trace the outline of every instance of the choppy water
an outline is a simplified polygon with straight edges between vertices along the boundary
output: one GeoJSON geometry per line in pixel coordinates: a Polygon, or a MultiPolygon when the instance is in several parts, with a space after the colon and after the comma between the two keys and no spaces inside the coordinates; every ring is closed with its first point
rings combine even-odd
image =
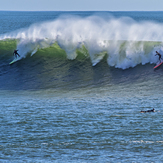
{"type": "Polygon", "coordinates": [[[0,17],[2,24],[0,28],[0,110],[0,162],[163,162],[162,105],[162,77],[163,70],[162,67],[154,71],[153,68],[158,61],[158,57],[154,55],[157,49],[162,54],[162,32],[163,22],[162,18],[163,12],[111,12],[109,13],[99,12],[0,12],[0,17]],[[13,59],[12,53],[17,47],[21,56],[20,60],[12,65],[8,65],[13,59]],[[155,108],[156,112],[152,113],[140,113],[141,110],[150,110],[155,108]]]}

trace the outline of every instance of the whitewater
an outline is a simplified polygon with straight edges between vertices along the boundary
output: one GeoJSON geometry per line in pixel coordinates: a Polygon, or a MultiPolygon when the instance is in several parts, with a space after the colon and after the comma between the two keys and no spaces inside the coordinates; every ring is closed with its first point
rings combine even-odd
{"type": "Polygon", "coordinates": [[[163,24],[152,21],[136,21],[128,16],[124,17],[117,18],[111,15],[106,13],[107,14],[97,15],[92,15],[84,18],[79,16],[69,15],[60,16],[54,20],[31,24],[28,28],[24,28],[14,31],[0,35],[0,40],[4,41],[7,39],[17,39],[17,45],[16,49],[19,49],[19,53],[21,54],[21,58],[25,58],[29,54],[32,56],[34,54],[40,49],[44,49],[50,47],[56,43],[59,47],[65,51],[68,59],[72,60],[77,57],[77,50],[81,52],[84,55],[90,58],[93,66],[100,62],[107,55],[107,61],[108,65],[118,68],[124,69],[134,67],[139,64],[143,65],[148,63],[152,64],[158,62],[158,58],[155,57],[155,51],[163,52],[162,44],[163,36],[163,30],[162,32],[163,24]]]}

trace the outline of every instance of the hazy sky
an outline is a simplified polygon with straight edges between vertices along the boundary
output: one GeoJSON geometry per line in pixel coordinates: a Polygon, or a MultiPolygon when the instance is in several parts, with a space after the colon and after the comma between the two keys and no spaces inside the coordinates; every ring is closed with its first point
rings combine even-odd
{"type": "Polygon", "coordinates": [[[23,11],[163,11],[163,0],[0,0],[0,10],[23,11]]]}

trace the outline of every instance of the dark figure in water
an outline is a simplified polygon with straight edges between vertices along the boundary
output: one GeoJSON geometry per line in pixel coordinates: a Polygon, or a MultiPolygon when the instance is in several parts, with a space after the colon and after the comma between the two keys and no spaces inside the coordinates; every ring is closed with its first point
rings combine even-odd
{"type": "Polygon", "coordinates": [[[161,55],[160,53],[156,51],[155,57],[157,55],[159,56],[159,60],[161,64],[161,58],[162,60],[161,55]]]}
{"type": "Polygon", "coordinates": [[[142,111],[140,112],[142,113],[151,112],[155,112],[155,111],[154,107],[152,110],[142,111]]]}
{"type": "Polygon", "coordinates": [[[18,55],[20,58],[20,56],[17,51],[19,50],[14,50],[14,51],[13,55],[17,58],[18,55]]]}

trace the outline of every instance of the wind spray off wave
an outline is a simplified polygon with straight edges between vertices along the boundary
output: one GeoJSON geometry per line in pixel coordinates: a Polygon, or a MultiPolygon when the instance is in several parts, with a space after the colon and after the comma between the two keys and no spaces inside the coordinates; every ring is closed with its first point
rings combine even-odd
{"type": "Polygon", "coordinates": [[[47,22],[37,23],[32,25],[28,28],[19,30],[9,33],[0,36],[0,40],[9,39],[17,39],[18,41],[17,47],[22,57],[26,57],[26,55],[30,53],[32,55],[36,53],[40,49],[48,48],[49,47],[56,43],[65,51],[68,59],[75,59],[77,56],[77,50],[84,54],[85,56],[89,56],[91,60],[93,66],[100,62],[107,55],[107,62],[109,66],[113,66],[124,69],[135,66],[139,64],[156,63],[158,58],[154,57],[155,51],[159,50],[163,51],[162,41],[163,39],[163,24],[154,22],[146,22],[148,21],[137,22],[130,18],[126,17],[116,18],[112,16],[104,16],[106,17],[98,16],[81,17],[73,16],[62,16],[55,20],[47,22]]]}

